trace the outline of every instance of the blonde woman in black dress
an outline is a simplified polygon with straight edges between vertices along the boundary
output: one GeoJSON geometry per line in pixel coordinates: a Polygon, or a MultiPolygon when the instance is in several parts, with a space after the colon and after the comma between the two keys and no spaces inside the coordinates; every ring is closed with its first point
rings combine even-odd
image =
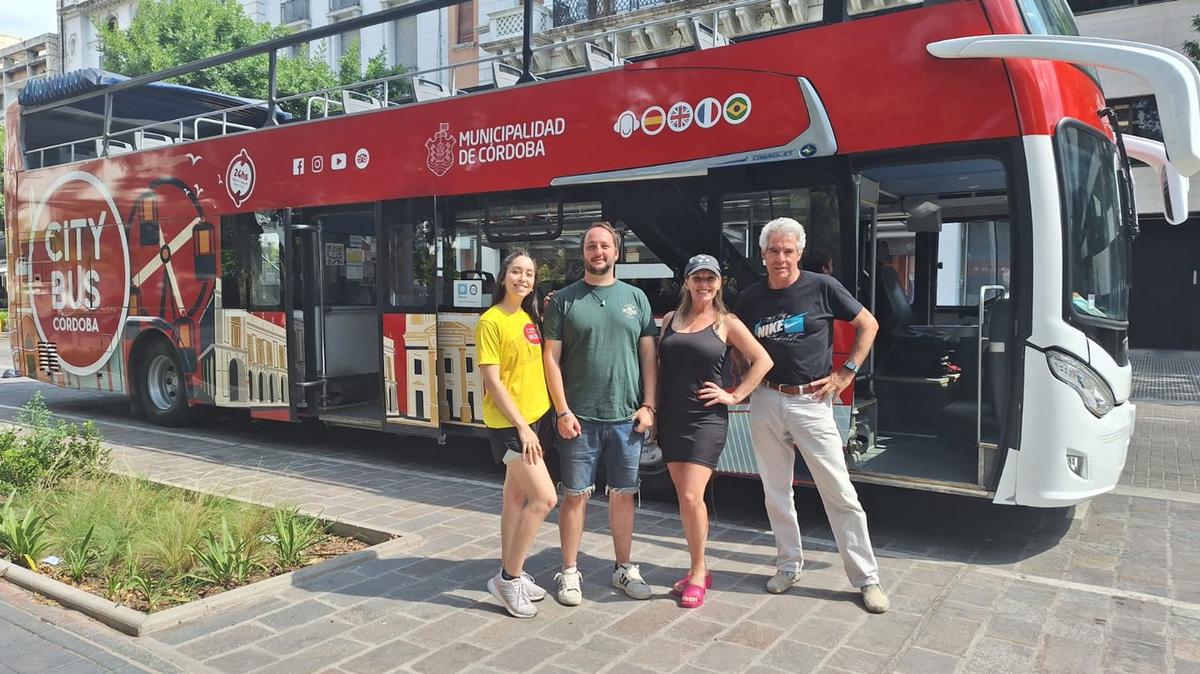
{"type": "Polygon", "coordinates": [[[722,298],[720,266],[712,256],[700,254],[690,258],[685,268],[685,280],[678,309],[664,316],[659,344],[660,382],[658,440],[678,495],[681,518],[691,558],[689,573],[672,587],[682,608],[700,607],[712,581],[705,564],[705,545],[709,529],[704,493],[725,443],[728,421],[728,407],[747,398],[774,364],[767,353],[742,322],[726,310],[722,298]],[[726,356],[730,347],[736,349],[751,366],[741,381],[731,392],[724,387],[723,374],[726,356]]]}

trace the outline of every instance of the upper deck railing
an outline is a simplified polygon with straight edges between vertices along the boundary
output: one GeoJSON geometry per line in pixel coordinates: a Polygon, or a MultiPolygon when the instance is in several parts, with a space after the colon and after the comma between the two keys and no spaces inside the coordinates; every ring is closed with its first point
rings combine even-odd
{"type": "MultiPolygon", "coordinates": [[[[619,67],[630,62],[617,52],[616,36],[629,28],[617,27],[559,40],[529,49],[527,59],[513,53],[490,54],[481,58],[427,70],[349,84],[323,90],[280,96],[276,93],[274,75],[278,50],[360,28],[454,5],[458,0],[421,0],[410,4],[308,30],[226,54],[114,84],[97,91],[27,108],[22,114],[29,115],[103,95],[105,102],[104,132],[95,136],[26,149],[26,167],[31,169],[109,156],[248,131],[258,128],[230,120],[232,113],[254,109],[266,110],[265,123],[270,125],[387,109],[469,93],[577,73],[619,67]],[[156,121],[129,128],[113,128],[112,99],[122,91],[265,53],[270,57],[270,90],[263,101],[252,101],[176,119],[156,121]],[[484,84],[460,90],[455,83],[455,73],[467,68],[478,69],[485,78],[484,84]],[[570,54],[564,66],[562,60],[538,59],[538,53],[570,54]],[[553,69],[537,69],[538,60],[554,63],[553,69]],[[292,113],[281,120],[280,110],[292,113]]],[[[638,23],[639,30],[670,29],[687,36],[688,42],[666,50],[719,48],[732,42],[715,27],[718,12],[739,13],[756,6],[769,6],[777,0],[735,0],[638,23]]],[[[682,0],[604,0],[608,9],[640,2],[646,9],[682,0]]],[[[913,0],[872,0],[885,9],[911,4],[913,0]]],[[[354,0],[329,0],[343,5],[354,0]]],[[[655,55],[640,53],[639,59],[655,55]]],[[[819,24],[815,21],[796,28],[819,24]]]]}

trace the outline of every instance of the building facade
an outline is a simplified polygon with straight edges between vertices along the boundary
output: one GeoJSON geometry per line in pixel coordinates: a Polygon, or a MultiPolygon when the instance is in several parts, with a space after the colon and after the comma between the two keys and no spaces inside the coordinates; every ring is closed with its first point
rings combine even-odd
{"type": "MultiPolygon", "coordinates": [[[[448,65],[477,59],[480,55],[477,38],[481,21],[481,4],[490,12],[496,2],[515,4],[515,0],[496,0],[490,4],[467,0],[460,4],[438,11],[332,36],[309,46],[309,54],[323,54],[331,66],[336,67],[342,55],[358,40],[362,63],[382,52],[386,52],[388,64],[403,66],[408,73],[430,71],[430,78],[457,87],[478,84],[478,67],[466,67],[452,71],[446,70],[448,65]]],[[[137,0],[59,0],[62,69],[67,70],[101,66],[97,25],[127,28],[136,12],[137,0]]],[[[331,24],[364,14],[369,14],[401,4],[402,0],[239,0],[248,16],[257,22],[285,26],[297,31],[331,24]]]]}
{"type": "MultiPolygon", "coordinates": [[[[30,39],[20,40],[7,35],[0,43],[9,42],[0,48],[0,111],[15,99],[27,79],[43,75],[61,73],[59,35],[48,33],[30,39]]],[[[0,126],[4,123],[0,116],[0,126]]]]}

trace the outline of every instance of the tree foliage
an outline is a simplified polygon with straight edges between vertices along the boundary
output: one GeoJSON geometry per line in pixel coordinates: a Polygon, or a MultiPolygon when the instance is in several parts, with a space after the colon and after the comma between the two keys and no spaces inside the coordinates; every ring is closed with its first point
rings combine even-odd
{"type": "MultiPolygon", "coordinates": [[[[258,23],[246,16],[240,3],[223,0],[143,0],[127,29],[98,25],[104,69],[132,77],[139,76],[245,47],[290,34],[288,28],[258,23]]],[[[361,55],[356,42],[340,59],[336,74],[327,62],[323,48],[311,53],[303,44],[295,56],[279,56],[277,63],[277,93],[278,97],[330,88],[363,80],[361,55]]],[[[262,99],[268,94],[268,56],[264,54],[173,78],[169,81],[231,95],[262,99]]],[[[382,52],[368,61],[367,70],[391,74],[397,70],[386,67],[386,55],[382,52]]]]}
{"type": "MultiPolygon", "coordinates": [[[[1183,52],[1195,63],[1200,67],[1200,41],[1188,40],[1183,43],[1182,48],[1183,52]]],[[[1200,32],[1200,15],[1192,17],[1192,27],[1195,31],[1200,32]]]]}

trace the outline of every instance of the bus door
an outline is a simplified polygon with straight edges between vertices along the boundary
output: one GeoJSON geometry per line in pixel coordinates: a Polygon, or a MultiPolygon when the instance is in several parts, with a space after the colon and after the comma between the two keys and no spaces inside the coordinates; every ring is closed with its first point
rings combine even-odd
{"type": "Polygon", "coordinates": [[[376,429],[383,428],[383,405],[381,393],[379,302],[376,270],[378,258],[377,207],[374,203],[341,207],[297,210],[292,212],[289,240],[296,253],[291,267],[292,305],[288,314],[293,326],[288,332],[297,346],[290,360],[294,389],[293,401],[321,419],[342,425],[376,429]]]}
{"type": "Polygon", "coordinates": [[[379,285],[380,289],[380,397],[385,428],[410,432],[437,434],[440,428],[437,363],[439,350],[437,305],[438,273],[437,243],[439,238],[436,198],[427,197],[382,203],[380,209],[379,285]]]}
{"type": "Polygon", "coordinates": [[[858,297],[881,325],[870,360],[868,387],[876,402],[877,420],[873,441],[854,457],[858,472],[893,479],[917,479],[970,489],[990,488],[1001,414],[1007,409],[1007,397],[1001,386],[1007,367],[1002,360],[1011,319],[1006,298],[1009,269],[1009,231],[1003,165],[994,159],[969,159],[870,168],[855,176],[860,279],[858,297]]]}

